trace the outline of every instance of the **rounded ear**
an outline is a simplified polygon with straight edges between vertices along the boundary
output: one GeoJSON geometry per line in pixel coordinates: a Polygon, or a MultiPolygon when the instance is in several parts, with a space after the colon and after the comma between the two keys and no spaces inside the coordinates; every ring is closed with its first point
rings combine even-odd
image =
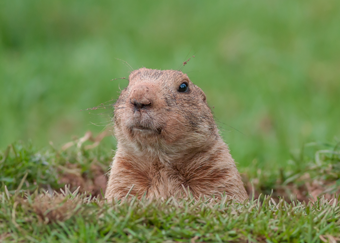
{"type": "Polygon", "coordinates": [[[206,97],[205,93],[201,90],[202,98],[203,96],[203,101],[206,102],[206,97]]]}
{"type": "Polygon", "coordinates": [[[201,93],[202,99],[205,103],[206,101],[206,96],[202,89],[200,88],[196,85],[195,86],[199,91],[200,95],[201,93]]]}

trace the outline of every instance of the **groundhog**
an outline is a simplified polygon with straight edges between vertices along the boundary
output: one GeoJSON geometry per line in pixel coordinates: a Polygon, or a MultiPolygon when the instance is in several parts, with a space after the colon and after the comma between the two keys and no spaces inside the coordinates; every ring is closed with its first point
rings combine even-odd
{"type": "Polygon", "coordinates": [[[114,107],[114,123],[115,135],[118,141],[117,150],[112,165],[105,197],[108,201],[124,198],[128,193],[137,197],[156,198],[183,197],[190,193],[196,198],[215,196],[220,197],[224,194],[241,202],[248,198],[239,173],[231,156],[227,145],[222,140],[210,109],[207,104],[206,96],[200,88],[191,82],[187,75],[180,71],[172,70],[157,70],[142,68],[132,72],[129,77],[129,84],[121,93],[114,107]]]}

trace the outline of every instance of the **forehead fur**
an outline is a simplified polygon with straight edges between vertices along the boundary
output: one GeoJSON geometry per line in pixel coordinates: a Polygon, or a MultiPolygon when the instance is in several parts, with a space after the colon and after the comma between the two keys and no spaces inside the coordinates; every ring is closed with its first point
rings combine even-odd
{"type": "Polygon", "coordinates": [[[170,80],[172,81],[177,79],[181,79],[185,78],[188,79],[187,75],[180,71],[172,70],[159,70],[153,69],[141,68],[137,70],[134,70],[129,76],[129,81],[144,80],[149,80],[153,81],[162,80],[168,81],[170,80]]]}

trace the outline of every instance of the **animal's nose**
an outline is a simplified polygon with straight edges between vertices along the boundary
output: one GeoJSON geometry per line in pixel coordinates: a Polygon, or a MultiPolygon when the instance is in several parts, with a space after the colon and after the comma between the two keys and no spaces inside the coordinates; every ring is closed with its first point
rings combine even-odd
{"type": "Polygon", "coordinates": [[[134,108],[138,110],[148,108],[152,106],[152,96],[150,91],[149,93],[149,87],[148,87],[144,85],[141,85],[134,88],[130,96],[130,102],[134,107],[134,108]]]}
{"type": "Polygon", "coordinates": [[[132,105],[133,103],[134,107],[134,108],[140,110],[138,109],[146,108],[150,106],[151,106],[151,102],[149,101],[145,101],[145,100],[141,102],[140,102],[135,99],[131,99],[130,101],[132,105]]]}

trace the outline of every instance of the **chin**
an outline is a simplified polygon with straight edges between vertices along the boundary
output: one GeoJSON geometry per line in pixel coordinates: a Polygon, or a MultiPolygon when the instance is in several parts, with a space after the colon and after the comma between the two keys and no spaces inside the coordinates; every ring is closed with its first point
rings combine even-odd
{"type": "Polygon", "coordinates": [[[149,145],[156,145],[161,138],[161,129],[155,129],[139,126],[128,126],[123,129],[123,133],[122,135],[127,138],[132,142],[136,142],[142,145],[144,144],[149,145]]]}
{"type": "Polygon", "coordinates": [[[133,128],[131,134],[132,134],[134,138],[147,138],[158,137],[159,135],[157,131],[148,129],[137,128],[133,128]]]}

